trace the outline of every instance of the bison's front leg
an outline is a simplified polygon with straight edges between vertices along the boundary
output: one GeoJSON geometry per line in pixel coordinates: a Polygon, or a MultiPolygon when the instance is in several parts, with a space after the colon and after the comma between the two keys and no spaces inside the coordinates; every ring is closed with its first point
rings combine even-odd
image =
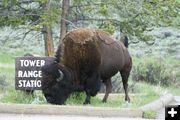
{"type": "Polygon", "coordinates": [[[90,104],[90,99],[91,97],[89,93],[91,93],[86,91],[86,98],[84,104],[90,104]]]}
{"type": "Polygon", "coordinates": [[[91,77],[88,77],[86,81],[85,86],[86,98],[84,104],[90,104],[90,100],[91,96],[95,96],[100,89],[100,82],[101,84],[100,75],[97,73],[99,72],[94,72],[91,77]]]}

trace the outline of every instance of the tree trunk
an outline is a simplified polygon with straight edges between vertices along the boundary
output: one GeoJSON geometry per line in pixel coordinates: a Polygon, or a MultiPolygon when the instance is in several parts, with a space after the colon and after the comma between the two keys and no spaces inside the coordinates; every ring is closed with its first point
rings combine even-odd
{"type": "MultiPolygon", "coordinates": [[[[52,30],[51,26],[44,25],[43,28],[44,41],[45,45],[45,56],[53,56],[54,54],[54,47],[53,43],[52,30]]],[[[48,11],[49,7],[49,1],[45,3],[44,2],[43,8],[45,12],[48,11]]]]}
{"type": "Polygon", "coordinates": [[[66,35],[67,29],[67,24],[66,20],[68,19],[68,13],[70,0],[63,0],[62,3],[63,1],[62,5],[63,7],[62,8],[61,21],[60,34],[60,44],[61,42],[61,41],[64,37],[66,35]]]}
{"type": "Polygon", "coordinates": [[[45,30],[44,35],[45,49],[45,56],[53,56],[54,54],[54,48],[52,35],[52,31],[51,27],[44,26],[44,32],[45,30]]]}

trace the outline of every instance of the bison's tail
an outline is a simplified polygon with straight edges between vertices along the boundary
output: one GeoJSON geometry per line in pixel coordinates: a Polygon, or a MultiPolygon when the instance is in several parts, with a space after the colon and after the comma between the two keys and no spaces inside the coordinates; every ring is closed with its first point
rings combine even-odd
{"type": "Polygon", "coordinates": [[[128,48],[129,43],[128,42],[128,37],[126,35],[124,38],[124,42],[123,42],[126,48],[128,48]]]}
{"type": "Polygon", "coordinates": [[[124,34],[123,33],[120,39],[121,43],[122,41],[123,43],[127,49],[129,44],[128,41],[128,37],[124,34]]]}

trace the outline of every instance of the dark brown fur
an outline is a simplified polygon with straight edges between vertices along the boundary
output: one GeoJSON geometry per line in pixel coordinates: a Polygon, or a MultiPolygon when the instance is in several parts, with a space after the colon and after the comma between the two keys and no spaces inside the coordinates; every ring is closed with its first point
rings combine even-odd
{"type": "MultiPolygon", "coordinates": [[[[100,86],[100,82],[102,81],[105,83],[106,87],[106,93],[104,98],[103,101],[106,102],[108,95],[111,91],[112,86],[111,83],[111,77],[117,73],[119,71],[121,74],[124,88],[125,92],[125,99],[126,101],[130,101],[128,94],[127,88],[128,86],[128,79],[132,64],[131,58],[124,44],[119,41],[117,42],[112,39],[109,34],[100,30],[81,28],[83,29],[79,29],[69,32],[64,38],[61,45],[58,47],[62,49],[58,49],[56,57],[60,57],[55,59],[61,62],[56,66],[61,66],[65,68],[70,72],[72,80],[70,80],[74,86],[83,86],[83,90],[86,92],[87,96],[85,103],[90,103],[90,96],[95,96],[99,90],[100,86]]],[[[67,81],[63,79],[62,81],[66,82],[67,81]]],[[[63,83],[56,83],[60,85],[63,83]]],[[[59,91],[60,92],[59,94],[64,91],[59,91]]],[[[45,95],[46,91],[44,91],[45,95]]]]}

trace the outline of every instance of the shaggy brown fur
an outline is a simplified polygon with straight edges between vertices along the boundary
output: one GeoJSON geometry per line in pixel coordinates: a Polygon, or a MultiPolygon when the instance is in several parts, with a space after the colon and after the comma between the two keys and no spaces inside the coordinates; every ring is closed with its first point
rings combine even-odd
{"type": "MultiPolygon", "coordinates": [[[[68,33],[64,38],[61,45],[58,47],[61,49],[58,49],[56,57],[57,61],[61,61],[58,65],[63,67],[65,68],[70,72],[72,80],[71,81],[73,85],[78,86],[82,86],[85,91],[87,95],[87,97],[85,103],[90,103],[90,96],[92,96],[96,95],[99,90],[101,79],[106,85],[106,94],[103,100],[105,102],[106,102],[108,95],[111,91],[112,86],[111,83],[111,77],[117,73],[119,71],[121,74],[124,88],[125,92],[125,99],[126,101],[130,101],[127,90],[128,84],[127,85],[129,75],[132,65],[131,57],[130,56],[127,49],[122,42],[118,41],[117,42],[112,39],[109,34],[100,30],[84,28],[80,29],[74,30],[68,33]]],[[[59,91],[59,97],[61,92],[63,92],[64,91],[59,91]]],[[[62,83],[56,83],[60,85],[62,83]]],[[[66,80],[63,79],[65,83],[66,80]]]]}

